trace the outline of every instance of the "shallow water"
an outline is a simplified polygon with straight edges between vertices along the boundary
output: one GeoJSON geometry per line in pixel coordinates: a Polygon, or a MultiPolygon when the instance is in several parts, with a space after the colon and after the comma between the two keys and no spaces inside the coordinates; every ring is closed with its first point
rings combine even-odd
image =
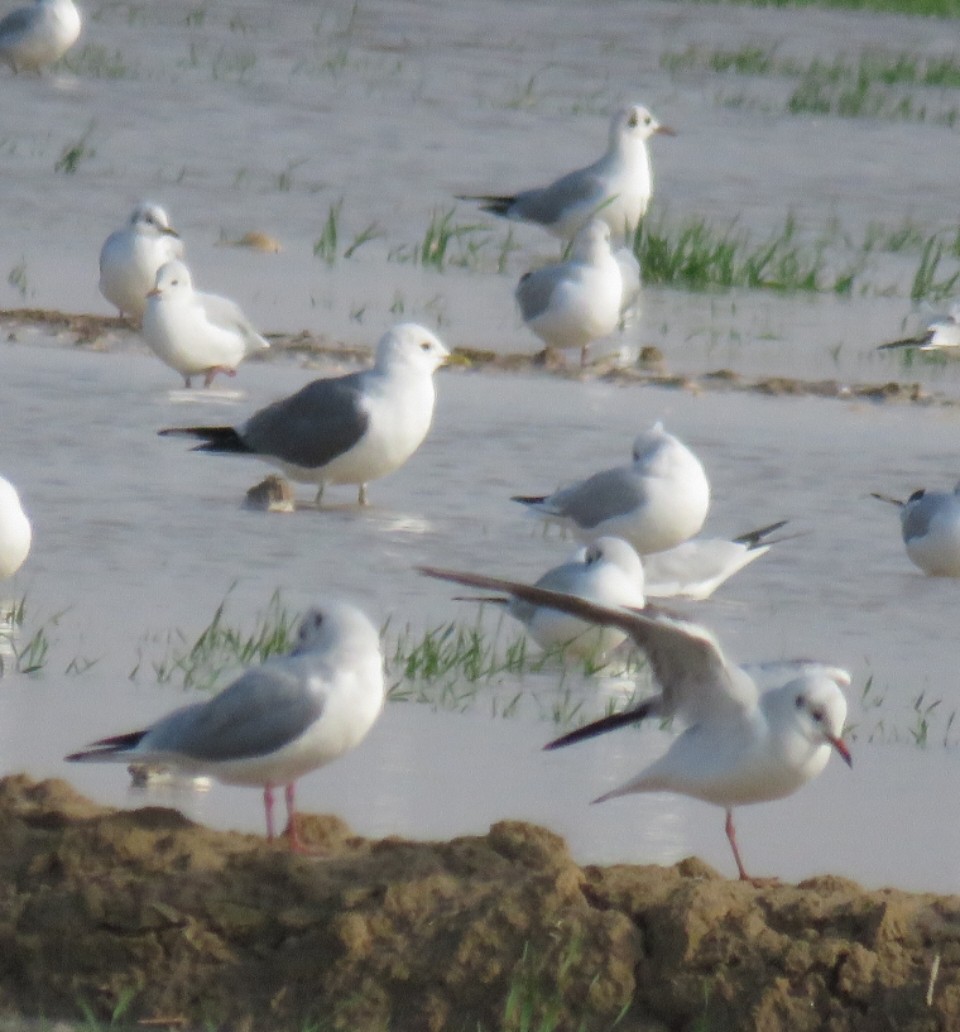
{"type": "MultiPolygon", "coordinates": [[[[372,507],[358,512],[351,489],[331,489],[332,510],[269,516],[240,510],[242,493],[268,470],[257,462],[192,455],[184,443],[154,436],[160,426],[235,419],[336,365],[305,369],[290,357],[243,367],[231,389],[185,397],[172,373],[146,354],[81,352],[33,327],[0,344],[0,468],[21,490],[35,527],[35,550],[11,589],[40,621],[59,615],[48,664],[36,679],[8,673],[0,685],[1,770],[65,776],[100,799],[136,804],[122,769],[66,766],[59,757],[94,737],[141,723],[182,700],[174,688],[157,689],[149,670],[170,630],[196,635],[225,596],[237,623],[250,622],[278,587],[292,610],[325,595],[349,596],[376,618],[421,629],[473,614],[446,586],[414,575],[418,562],[534,577],[572,550],[508,502],[626,460],[634,434],[660,418],[703,456],[715,490],[708,532],[730,536],[784,517],[796,533],[694,611],[741,660],[815,655],[850,668],[855,770],[837,764],[792,799],[739,812],[740,844],[749,868],[793,878],[828,869],[869,883],[957,891],[956,751],[940,747],[955,705],[955,582],[923,578],[904,557],[895,511],[867,496],[954,484],[957,412],[947,407],[673,391],[499,373],[441,372],[434,432],[404,471],[371,486],[372,507]],[[930,712],[927,749],[913,747],[919,696],[930,712]],[[72,660],[97,660],[84,674],[63,673],[72,660]],[[869,677],[880,706],[858,705],[869,677]]],[[[220,4],[187,21],[196,4],[108,5],[88,22],[86,41],[123,54],[122,77],[3,78],[5,198],[0,273],[22,262],[26,291],[0,281],[0,304],[107,313],[96,289],[96,255],[103,238],[145,194],[170,208],[202,286],[236,296],[264,330],[310,330],[368,346],[397,317],[423,319],[451,345],[534,351],[538,344],[519,324],[510,297],[517,275],[555,247],[537,231],[517,226],[506,275],[490,267],[428,272],[389,253],[421,240],[432,212],[457,192],[529,186],[599,154],[613,105],[640,98],[681,134],[653,142],[658,207],[741,221],[759,234],[779,228],[788,209],[815,232],[834,214],[855,235],[873,218],[940,228],[953,210],[958,133],[932,124],[787,117],[770,112],[777,81],[736,78],[730,88],[755,92],[757,103],[725,107],[712,78],[661,72],[659,54],[691,45],[775,44],[802,58],[870,47],[942,53],[939,22],[657,3],[547,4],[220,4]],[[373,221],[383,235],[332,267],[311,254],[329,207],[343,196],[341,248],[373,221]],[[253,228],[272,232],[285,246],[279,256],[217,246],[253,228]],[[72,175],[52,172],[55,161],[92,121],[89,155],[72,175]]],[[[491,719],[492,696],[510,698],[511,683],[486,687],[465,715],[394,703],[360,751],[302,783],[303,807],[338,811],[361,833],[427,836],[480,831],[501,816],[536,819],[565,834],[579,860],[671,861],[692,851],[731,871],[719,810],[667,795],[638,797],[589,808],[587,801],[631,775],[667,741],[655,728],[544,756],[557,677],[527,677],[519,716],[491,719]]],[[[876,274],[897,296],[802,299],[743,293],[707,297],[650,288],[624,346],[657,343],[671,368],[878,382],[899,377],[957,397],[960,365],[909,367],[872,350],[913,320],[907,295],[913,263],[891,259],[876,274]]],[[[202,821],[259,830],[262,818],[255,792],[217,788],[177,800],[202,821]]],[[[491,251],[506,230],[491,221],[491,251]]],[[[480,221],[464,204],[456,220],[480,221]]]]}

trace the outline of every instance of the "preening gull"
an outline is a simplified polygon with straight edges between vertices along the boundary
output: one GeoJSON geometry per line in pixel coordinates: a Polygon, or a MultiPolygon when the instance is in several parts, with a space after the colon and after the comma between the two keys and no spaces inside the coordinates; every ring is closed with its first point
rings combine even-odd
{"type": "Polygon", "coordinates": [[[897,505],[900,509],[900,515],[902,536],[908,557],[919,568],[928,575],[960,577],[960,482],[952,492],[917,490],[905,501],[874,492],[873,497],[897,505]]]}

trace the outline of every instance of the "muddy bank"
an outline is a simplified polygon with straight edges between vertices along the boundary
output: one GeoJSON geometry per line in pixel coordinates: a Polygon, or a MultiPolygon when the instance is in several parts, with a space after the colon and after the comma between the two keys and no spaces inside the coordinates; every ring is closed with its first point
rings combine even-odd
{"type": "Polygon", "coordinates": [[[483,836],[430,843],[356,838],[336,817],[305,817],[304,835],[325,852],[323,858],[293,856],[255,836],[208,831],[168,809],[118,811],[97,807],[60,781],[0,780],[0,1015],[75,1019],[84,1005],[106,1021],[122,1002],[125,1021],[193,1028],[301,1029],[313,1022],[335,1029],[441,1030],[519,1028],[530,1016],[556,1012],[560,1029],[605,1029],[626,1009],[618,1028],[641,1030],[731,1029],[930,1030],[960,1027],[960,898],[864,891],[851,882],[826,875],[795,886],[755,887],[728,881],[694,859],[673,867],[578,868],[557,836],[533,825],[503,822],[483,836]]]}
{"type": "MultiPolygon", "coordinates": [[[[568,379],[602,379],[613,383],[636,384],[691,391],[740,391],[773,396],[807,396],[874,401],[896,401],[956,407],[960,402],[944,393],[929,390],[918,382],[891,380],[880,382],[852,383],[833,378],[815,380],[786,376],[753,376],[725,368],[695,374],[670,371],[663,353],[655,346],[644,347],[635,363],[623,364],[616,358],[602,359],[583,369],[576,362],[548,359],[545,353],[501,353],[496,351],[452,346],[453,358],[449,364],[459,368],[503,371],[536,370],[568,379]]],[[[39,329],[63,345],[102,351],[146,348],[137,331],[122,318],[63,313],[39,309],[0,310],[0,333],[8,340],[20,340],[28,328],[39,329]]],[[[305,330],[295,334],[264,333],[271,343],[272,353],[253,356],[253,361],[270,361],[275,355],[287,353],[366,363],[372,354],[368,348],[352,346],[305,330]]]]}

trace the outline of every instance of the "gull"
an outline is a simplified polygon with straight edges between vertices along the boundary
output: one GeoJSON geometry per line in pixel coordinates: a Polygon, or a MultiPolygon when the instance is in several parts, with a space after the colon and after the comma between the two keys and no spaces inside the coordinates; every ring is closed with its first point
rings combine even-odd
{"type": "Polygon", "coordinates": [[[13,576],[25,561],[29,553],[32,537],[31,524],[24,511],[17,491],[9,481],[0,476],[0,581],[13,576]]]}
{"type": "Polygon", "coordinates": [[[166,211],[158,205],[144,201],[134,208],[125,226],[111,233],[102,246],[99,258],[99,289],[102,295],[124,315],[129,315],[139,324],[146,309],[148,292],[155,287],[158,270],[168,262],[183,258],[184,247],[178,233],[171,225],[166,211]]]}
{"type": "Polygon", "coordinates": [[[553,349],[580,348],[582,366],[591,342],[614,332],[620,320],[624,291],[624,282],[620,263],[610,249],[610,226],[598,219],[591,219],[576,234],[568,260],[525,273],[518,283],[515,294],[524,323],[544,342],[548,355],[553,349]]]}
{"type": "Polygon", "coordinates": [[[878,493],[872,493],[872,497],[899,506],[902,536],[909,559],[927,575],[960,577],[960,482],[952,492],[934,492],[918,489],[905,501],[878,493]]]}
{"type": "Polygon", "coordinates": [[[602,536],[625,537],[642,556],[672,548],[699,532],[706,518],[710,499],[709,483],[700,460],[675,437],[664,430],[662,423],[658,423],[634,440],[632,464],[605,470],[547,496],[514,496],[512,500],[522,503],[540,515],[569,527],[583,540],[590,541],[602,536]]]}
{"type": "Polygon", "coordinates": [[[922,351],[949,351],[960,347],[960,301],[952,305],[948,314],[936,316],[929,321],[924,332],[920,335],[890,342],[879,346],[878,350],[898,349],[912,347],[922,351]]]}
{"type": "Polygon", "coordinates": [[[608,608],[580,598],[496,578],[421,566],[421,573],[460,584],[507,593],[529,604],[559,609],[577,617],[624,630],[647,655],[660,692],[635,707],[597,720],[548,743],[547,750],[569,745],[651,716],[682,721],[687,726],[662,756],[625,784],[596,798],[595,803],[634,793],[662,791],[681,793],[724,808],[726,816],[725,828],[741,880],[749,880],[739,852],[733,820],[733,807],[787,797],[822,772],[833,749],[852,767],[852,758],[841,736],[848,707],[842,689],[850,684],[850,675],[842,669],[819,663],[799,663],[783,674],[788,680],[762,692],[750,672],[727,661],[714,634],[702,626],[662,614],[652,617],[630,609],[608,608]]]}
{"type": "Polygon", "coordinates": [[[309,610],[303,618],[294,650],[248,670],[212,699],[179,708],[143,730],[108,737],[66,757],[67,761],[160,764],[187,774],[209,775],[226,784],[262,786],[268,840],[274,839],[273,794],[276,787],[284,785],[288,820],[286,831],[292,850],[304,849],[296,828],[295,782],[305,774],[335,760],[359,744],[380,714],[384,701],[384,678],[378,631],[363,613],[348,604],[333,603],[309,610]]]}
{"type": "Polygon", "coordinates": [[[0,20],[0,61],[7,63],[16,74],[22,71],[40,72],[60,59],[77,40],[81,30],[81,17],[72,0],[35,0],[33,5],[15,9],[0,20]]]}
{"type": "Polygon", "coordinates": [[[685,598],[693,600],[704,600],[710,597],[719,586],[750,563],[767,553],[772,545],[783,539],[771,540],[769,536],[786,525],[785,519],[731,539],[693,538],[665,551],[645,556],[643,560],[646,596],[654,598],[685,598]]]}
{"type": "MultiPolygon", "coordinates": [[[[570,560],[549,570],[535,583],[538,588],[574,595],[609,607],[628,606],[640,608],[644,606],[644,569],[639,556],[629,543],[617,537],[602,537],[574,553],[570,560]]],[[[603,627],[548,607],[534,605],[517,598],[488,596],[467,601],[491,602],[506,605],[508,614],[522,623],[533,640],[544,650],[561,649],[565,655],[600,662],[627,638],[627,634],[616,627],[603,627]]]]}
{"type": "Polygon", "coordinates": [[[673,130],[661,123],[642,105],[627,105],[617,110],[611,119],[608,149],[604,155],[591,165],[568,173],[547,186],[526,190],[511,196],[485,195],[459,195],[457,199],[481,202],[481,209],[510,219],[536,223],[562,239],[571,239],[587,220],[596,216],[606,222],[615,236],[629,239],[647,210],[652,190],[652,177],[646,142],[655,134],[675,135],[673,130]]]}
{"type": "Polygon", "coordinates": [[[234,376],[241,361],[255,353],[269,348],[269,344],[257,331],[236,303],[221,296],[195,291],[189,269],[181,260],[165,263],[157,272],[155,286],[147,295],[141,330],[144,339],[160,360],[183,376],[186,388],[190,388],[192,376],[204,374],[204,387],[209,387],[217,372],[234,376]]]}
{"type": "Polygon", "coordinates": [[[281,467],[294,481],[318,484],[316,501],[319,506],[326,484],[359,484],[359,505],[367,504],[366,484],[399,468],[410,458],[423,441],[431,425],[435,399],[433,374],[450,354],[436,336],[420,325],[409,323],[395,326],[380,339],[373,368],[344,376],[315,380],[294,394],[259,410],[239,427],[191,427],[160,430],[161,435],[187,435],[205,440],[194,451],[252,454],[281,467]]]}

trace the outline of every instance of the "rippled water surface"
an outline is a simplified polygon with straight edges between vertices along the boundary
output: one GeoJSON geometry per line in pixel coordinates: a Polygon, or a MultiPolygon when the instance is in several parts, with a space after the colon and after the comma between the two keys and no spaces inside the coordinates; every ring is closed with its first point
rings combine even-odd
{"type": "MultiPolygon", "coordinates": [[[[708,532],[728,536],[786,517],[795,534],[693,611],[740,660],[816,655],[852,670],[853,772],[833,761],[821,778],[791,799],[739,812],[741,851],[752,870],[795,878],[827,869],[875,884],[954,891],[960,883],[955,749],[950,717],[956,707],[956,582],[923,578],[903,555],[895,511],[868,496],[954,484],[959,413],[954,408],[722,392],[696,393],[531,375],[442,371],[433,433],[405,470],[371,486],[372,507],[357,511],[351,489],[330,489],[331,510],[272,517],[239,509],[240,498],[267,469],[255,461],[199,456],[155,430],[182,422],[231,421],[339,366],[306,367],[289,356],[242,368],[231,392],[176,392],[176,377],[140,349],[80,350],[29,326],[12,325],[0,349],[0,470],[19,486],[35,528],[34,553],[7,592],[27,599],[30,618],[48,627],[52,649],[41,674],[7,673],[0,684],[1,770],[64,776],[99,799],[138,804],[121,768],[67,767],[60,758],[92,737],[137,725],[183,700],[176,686],[157,687],[152,669],[171,630],[195,637],[224,598],[236,623],[251,622],[277,588],[291,610],[324,596],[350,596],[377,620],[419,631],[474,612],[412,569],[421,562],[535,578],[573,545],[542,533],[508,496],[544,490],[627,458],[634,434],[660,418],[702,456],[715,490],[708,532]]],[[[537,344],[518,322],[510,297],[517,275],[556,246],[534,230],[516,226],[504,273],[494,258],[507,229],[494,223],[476,261],[437,273],[404,259],[455,192],[522,187],[597,156],[610,109],[622,99],[642,99],[680,134],[653,143],[659,209],[741,220],[759,234],[777,229],[789,210],[815,230],[834,217],[856,235],[873,219],[912,218],[933,232],[954,217],[957,132],[939,125],[864,119],[790,118],[778,112],[779,81],[668,75],[659,55],[694,45],[775,44],[802,59],[877,46],[928,53],[939,47],[944,27],[924,21],[673,4],[409,3],[222,3],[207,7],[171,2],[89,7],[85,41],[113,61],[117,78],[96,78],[91,53],[73,74],[3,80],[1,304],[107,314],[96,288],[96,251],[142,195],[164,202],[182,233],[200,285],[236,297],[265,331],[309,330],[368,346],[401,314],[436,327],[449,345],[532,352],[537,344]],[[312,254],[330,208],[342,199],[339,253],[369,225],[377,234],[351,258],[327,263],[312,254]],[[219,246],[253,228],[273,233],[284,246],[278,256],[219,246]],[[74,173],[53,172],[56,160],[90,128],[74,173]],[[751,102],[727,103],[734,88],[751,102]]],[[[539,747],[557,731],[551,713],[572,694],[594,713],[617,683],[582,686],[555,671],[469,689],[461,712],[395,702],[357,753],[302,782],[302,805],[341,813],[361,833],[436,836],[482,831],[499,817],[533,818],[562,832],[581,861],[671,861],[695,851],[727,873],[732,869],[719,810],[663,794],[587,806],[589,800],[638,771],[667,741],[655,727],[544,756],[539,747]],[[514,716],[492,715],[520,691],[514,716]]],[[[914,261],[889,256],[871,274],[890,296],[796,298],[746,292],[709,296],[650,289],[623,345],[658,344],[671,370],[828,378],[853,383],[916,379],[938,395],[958,394],[954,366],[907,367],[872,350],[919,319],[907,299],[914,261]]],[[[204,822],[260,830],[257,793],[216,787],[208,795],[165,795],[204,822]]],[[[483,222],[469,206],[458,206],[458,222],[483,222]]]]}

